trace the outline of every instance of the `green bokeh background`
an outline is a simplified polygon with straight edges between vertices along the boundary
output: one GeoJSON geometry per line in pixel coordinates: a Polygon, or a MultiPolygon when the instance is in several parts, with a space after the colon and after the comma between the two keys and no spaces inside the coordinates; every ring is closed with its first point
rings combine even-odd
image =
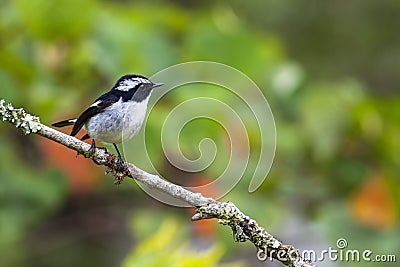
{"type": "MultiPolygon", "coordinates": [[[[139,73],[149,76],[169,66],[188,61],[205,60],[223,63],[238,69],[247,75],[261,88],[273,111],[277,132],[276,156],[270,174],[259,190],[251,194],[247,192],[249,172],[235,189],[224,198],[235,203],[244,212],[253,217],[274,235],[300,249],[336,249],[336,239],[346,238],[349,249],[370,249],[374,254],[394,254],[399,262],[400,156],[400,74],[400,2],[395,0],[319,1],[258,0],[246,1],[185,1],[17,0],[13,1],[1,0],[0,5],[0,97],[40,117],[45,124],[76,115],[96,97],[107,90],[120,75],[127,73],[139,73]]],[[[101,168],[67,153],[66,149],[33,135],[25,137],[7,124],[1,124],[0,132],[0,266],[281,266],[273,263],[256,261],[253,244],[235,244],[228,229],[212,221],[202,226],[189,220],[193,211],[168,206],[151,199],[129,180],[117,188],[101,168]]],[[[214,140],[221,153],[212,168],[199,174],[185,173],[173,168],[163,157],[159,144],[159,129],[162,124],[156,117],[162,117],[181,101],[198,96],[198,91],[183,87],[165,98],[149,119],[150,154],[160,171],[168,178],[180,184],[198,183],[211,180],[226,163],[226,134],[220,126],[208,121],[195,121],[185,127],[180,140],[183,150],[189,158],[198,158],[197,141],[208,136],[214,140]]],[[[327,258],[317,266],[397,266],[393,263],[331,261],[327,258]]],[[[232,96],[226,96],[215,88],[206,87],[203,94],[233,103],[232,96]]],[[[257,151],[257,138],[251,138],[251,146],[257,151]]],[[[250,127],[249,136],[255,135],[250,127]]]]}

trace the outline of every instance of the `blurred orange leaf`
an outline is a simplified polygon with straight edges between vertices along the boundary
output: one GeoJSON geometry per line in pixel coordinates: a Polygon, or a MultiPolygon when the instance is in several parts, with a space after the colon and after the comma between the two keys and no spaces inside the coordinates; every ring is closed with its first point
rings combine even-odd
{"type": "MultiPolygon", "coordinates": [[[[192,224],[193,230],[196,236],[202,239],[212,239],[216,234],[217,225],[215,221],[213,220],[199,220],[201,221],[197,221],[192,224]]],[[[206,176],[199,176],[197,177],[191,181],[191,186],[200,186],[209,185],[212,181],[213,180],[206,176]]],[[[212,189],[207,191],[202,188],[197,189],[196,192],[202,193],[204,195],[210,197],[214,197],[217,193],[217,188],[213,187],[212,189]]],[[[194,214],[194,210],[193,209],[189,209],[192,215],[194,214]]]]}
{"type": "Polygon", "coordinates": [[[86,159],[81,156],[77,157],[77,153],[70,149],[66,148],[61,145],[46,139],[40,139],[40,147],[45,158],[48,163],[64,172],[68,180],[69,184],[69,188],[71,193],[83,193],[92,190],[100,181],[99,177],[102,177],[98,170],[100,168],[96,168],[91,160],[86,159]]]}
{"type": "Polygon", "coordinates": [[[378,176],[374,176],[366,180],[350,198],[350,207],[352,215],[357,222],[366,226],[379,229],[387,229],[394,225],[397,217],[394,200],[386,186],[382,177],[378,176]]]}

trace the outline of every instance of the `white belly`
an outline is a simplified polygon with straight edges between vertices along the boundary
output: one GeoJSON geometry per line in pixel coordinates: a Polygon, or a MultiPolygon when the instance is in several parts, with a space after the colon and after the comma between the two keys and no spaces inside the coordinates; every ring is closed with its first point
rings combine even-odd
{"type": "Polygon", "coordinates": [[[138,102],[122,102],[122,100],[115,104],[107,108],[102,112],[89,119],[85,126],[90,137],[108,143],[121,143],[128,140],[138,133],[142,125],[145,118],[149,97],[138,104],[138,102]]]}

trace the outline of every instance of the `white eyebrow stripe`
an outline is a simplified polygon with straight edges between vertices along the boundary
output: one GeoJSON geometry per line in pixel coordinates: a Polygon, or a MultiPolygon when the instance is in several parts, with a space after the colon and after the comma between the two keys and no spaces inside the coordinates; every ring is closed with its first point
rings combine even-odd
{"type": "Polygon", "coordinates": [[[120,83],[116,88],[118,90],[124,91],[128,91],[130,89],[135,87],[139,84],[144,83],[151,83],[149,80],[137,77],[133,79],[131,79],[125,80],[120,83]]]}

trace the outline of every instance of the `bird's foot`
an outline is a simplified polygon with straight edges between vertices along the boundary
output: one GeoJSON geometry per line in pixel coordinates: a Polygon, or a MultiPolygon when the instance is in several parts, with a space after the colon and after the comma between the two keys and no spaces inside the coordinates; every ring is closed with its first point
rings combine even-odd
{"type": "Polygon", "coordinates": [[[89,150],[82,153],[85,158],[93,158],[93,155],[94,157],[96,147],[94,142],[92,142],[90,147],[89,150]]]}
{"type": "Polygon", "coordinates": [[[119,156],[116,159],[116,163],[115,161],[116,167],[116,171],[119,172],[123,172],[125,168],[125,163],[122,158],[123,157],[119,156]]]}

